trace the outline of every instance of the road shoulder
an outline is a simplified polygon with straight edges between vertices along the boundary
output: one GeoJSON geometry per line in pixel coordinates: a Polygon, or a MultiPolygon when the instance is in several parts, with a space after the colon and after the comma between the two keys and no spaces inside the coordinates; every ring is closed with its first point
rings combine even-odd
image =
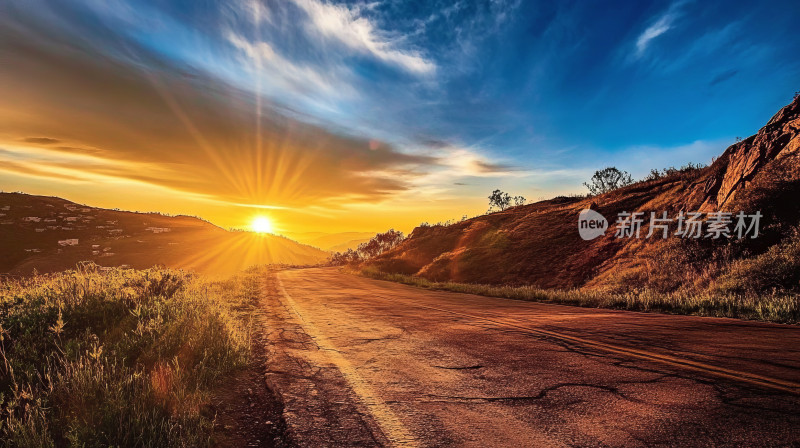
{"type": "Polygon", "coordinates": [[[286,424],[286,437],[290,444],[298,446],[388,446],[390,442],[371,416],[369,411],[353,391],[348,381],[326,352],[304,328],[301,316],[286,303],[276,273],[271,272],[264,281],[265,307],[268,329],[266,344],[269,350],[266,377],[268,386],[279,398],[283,405],[283,418],[286,424]]]}

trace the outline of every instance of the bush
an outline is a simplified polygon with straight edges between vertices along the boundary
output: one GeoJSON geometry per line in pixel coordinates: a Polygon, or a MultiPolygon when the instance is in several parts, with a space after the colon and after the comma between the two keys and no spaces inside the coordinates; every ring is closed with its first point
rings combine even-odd
{"type": "Polygon", "coordinates": [[[590,182],[584,184],[592,195],[597,195],[606,193],[629,185],[633,183],[633,180],[631,176],[628,172],[619,170],[615,167],[608,167],[595,172],[590,181],[590,182]]]}
{"type": "Polygon", "coordinates": [[[721,276],[715,288],[718,291],[725,293],[737,293],[758,294],[766,291],[787,292],[800,292],[800,233],[796,230],[793,236],[780,244],[772,246],[765,252],[755,257],[738,260],[732,264],[727,272],[721,276]]]}
{"type": "Polygon", "coordinates": [[[349,249],[344,252],[337,252],[332,254],[328,259],[328,263],[332,265],[337,265],[354,264],[374,258],[398,246],[405,238],[402,232],[391,229],[386,232],[376,234],[373,238],[366,242],[359,245],[357,250],[349,249]]]}
{"type": "Polygon", "coordinates": [[[212,421],[200,412],[212,387],[227,373],[246,365],[249,354],[249,335],[244,318],[249,314],[248,301],[255,297],[253,279],[246,275],[224,282],[208,282],[188,273],[155,268],[141,271],[117,269],[102,273],[95,265],[89,264],[72,271],[0,283],[0,355],[0,446],[205,446],[210,444],[212,421]]]}
{"type": "Polygon", "coordinates": [[[659,170],[657,169],[651,169],[650,173],[641,181],[645,182],[652,181],[674,176],[681,175],[689,173],[706,168],[706,165],[700,163],[696,164],[689,162],[689,163],[679,168],[673,166],[659,170]]]}

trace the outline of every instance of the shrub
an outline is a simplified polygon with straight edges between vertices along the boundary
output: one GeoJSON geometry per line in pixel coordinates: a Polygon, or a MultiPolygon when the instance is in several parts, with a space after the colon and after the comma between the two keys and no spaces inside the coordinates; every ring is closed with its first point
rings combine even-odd
{"type": "Polygon", "coordinates": [[[780,244],[772,246],[765,252],[755,257],[738,260],[731,264],[727,272],[722,275],[715,286],[715,290],[725,293],[737,293],[758,294],[766,291],[789,292],[800,292],[800,232],[796,231],[792,236],[780,244]]]}
{"type": "Polygon", "coordinates": [[[619,170],[615,167],[608,167],[595,172],[590,181],[584,184],[588,189],[592,195],[597,195],[602,194],[624,187],[633,183],[633,180],[631,176],[628,172],[619,170]]]}
{"type": "Polygon", "coordinates": [[[211,389],[223,375],[246,365],[249,355],[249,336],[246,323],[255,295],[252,274],[244,274],[228,281],[208,282],[188,273],[155,268],[139,271],[118,269],[102,272],[92,263],[71,271],[0,283],[0,359],[0,446],[130,446],[157,447],[209,445],[213,421],[200,413],[211,389]]]}

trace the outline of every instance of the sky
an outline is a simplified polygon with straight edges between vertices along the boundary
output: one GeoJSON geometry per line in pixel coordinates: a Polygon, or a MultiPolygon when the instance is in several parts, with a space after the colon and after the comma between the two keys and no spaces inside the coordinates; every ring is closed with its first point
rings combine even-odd
{"type": "Polygon", "coordinates": [[[223,227],[245,227],[258,215],[268,216],[278,233],[411,230],[416,224],[478,215],[487,209],[487,197],[495,187],[533,201],[586,191],[582,184],[596,170],[613,165],[641,178],[652,168],[710,162],[737,138],[752,135],[800,89],[800,3],[793,1],[536,1],[532,0],[339,2],[327,0],[57,0],[3,0],[0,13],[0,190],[57,196],[94,206],[201,216],[223,227]]]}

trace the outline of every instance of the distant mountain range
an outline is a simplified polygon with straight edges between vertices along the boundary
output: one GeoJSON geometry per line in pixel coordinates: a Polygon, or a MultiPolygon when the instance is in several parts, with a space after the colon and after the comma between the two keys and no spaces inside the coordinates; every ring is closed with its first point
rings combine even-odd
{"type": "Polygon", "coordinates": [[[202,273],[226,275],[256,264],[278,263],[291,264],[315,264],[326,260],[328,253],[317,248],[302,244],[281,236],[228,231],[198,218],[185,216],[167,216],[155,213],[140,213],[97,208],[78,204],[56,197],[35,196],[19,193],[0,193],[0,273],[29,274],[35,270],[39,272],[53,272],[71,268],[81,261],[92,261],[102,266],[128,266],[134,268],[144,268],[156,265],[195,270],[202,273]]]}
{"type": "Polygon", "coordinates": [[[345,232],[335,233],[313,232],[306,232],[304,233],[286,233],[288,237],[296,241],[331,252],[342,252],[348,249],[356,249],[358,245],[368,241],[375,236],[376,232],[345,232]]]}
{"type": "Polygon", "coordinates": [[[647,180],[594,197],[561,197],[478,217],[451,225],[418,227],[400,246],[372,261],[372,266],[384,272],[423,276],[431,280],[501,284],[532,285],[549,288],[609,288],[626,291],[642,288],[670,291],[682,289],[738,292],[800,291],[800,105],[800,96],[783,108],[756,134],[732,145],[708,167],[672,170],[647,180]],[[731,213],[729,229],[734,230],[739,212],[750,214],[761,213],[758,238],[688,238],[676,236],[680,212],[702,212],[706,234],[710,212],[731,213]],[[588,208],[607,218],[608,228],[603,236],[584,241],[579,234],[579,214],[588,208]],[[617,221],[623,213],[642,213],[641,238],[617,238],[617,221]],[[660,218],[665,211],[672,220],[667,239],[662,237],[661,227],[649,238],[652,211],[660,218]]]}

